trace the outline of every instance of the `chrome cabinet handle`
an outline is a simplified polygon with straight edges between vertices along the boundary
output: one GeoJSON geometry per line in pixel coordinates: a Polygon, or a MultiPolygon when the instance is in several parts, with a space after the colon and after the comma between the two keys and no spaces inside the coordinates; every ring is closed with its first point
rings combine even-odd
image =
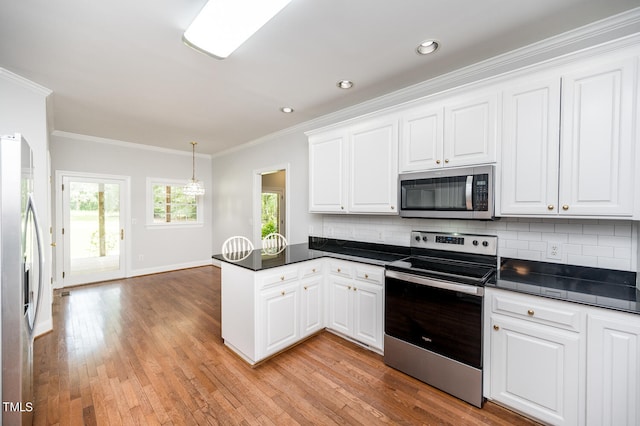
{"type": "Polygon", "coordinates": [[[562,206],[562,209],[566,211],[569,209],[569,205],[566,205],[566,204],[562,206]]]}
{"type": "Polygon", "coordinates": [[[548,210],[554,210],[555,206],[550,204],[550,205],[547,206],[548,210]]]}
{"type": "Polygon", "coordinates": [[[530,309],[527,311],[527,313],[529,316],[533,316],[534,314],[534,310],[530,309]]]}

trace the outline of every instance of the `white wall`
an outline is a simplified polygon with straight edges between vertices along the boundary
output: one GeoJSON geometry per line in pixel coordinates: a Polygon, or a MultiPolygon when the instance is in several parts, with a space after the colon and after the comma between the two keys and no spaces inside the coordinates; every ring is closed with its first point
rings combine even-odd
{"type": "MultiPolygon", "coordinates": [[[[208,155],[196,154],[196,178],[203,181],[206,191],[203,201],[204,209],[204,224],[197,226],[164,228],[146,225],[148,203],[147,184],[147,177],[173,179],[186,183],[191,177],[192,172],[191,145],[185,140],[185,151],[180,151],[156,148],[148,146],[56,131],[51,135],[51,148],[52,168],[55,172],[59,171],[126,176],[131,177],[129,221],[130,250],[127,254],[130,268],[127,272],[127,276],[133,276],[203,265],[211,263],[212,210],[211,159],[208,155]]],[[[57,270],[55,275],[60,277],[61,271],[57,270]]],[[[60,183],[56,182],[57,189],[60,183]]]]}
{"type": "MultiPolygon", "coordinates": [[[[306,242],[313,223],[320,224],[321,218],[314,218],[308,212],[308,157],[307,138],[301,131],[284,133],[266,143],[256,143],[244,146],[240,149],[213,158],[213,248],[215,253],[219,253],[221,246],[225,239],[233,235],[242,235],[252,238],[255,232],[254,223],[254,209],[260,201],[257,197],[254,201],[254,185],[256,171],[265,171],[285,164],[289,164],[288,179],[290,188],[286,188],[287,200],[289,204],[289,229],[287,237],[290,243],[299,243],[306,242]]],[[[259,247],[258,241],[252,241],[259,247]]]]}
{"type": "Polygon", "coordinates": [[[36,335],[52,330],[52,313],[51,309],[52,295],[50,282],[52,257],[50,248],[51,237],[48,231],[50,226],[49,179],[49,163],[47,113],[47,102],[51,91],[10,72],[0,68],[0,134],[8,134],[21,133],[29,143],[33,151],[34,171],[34,197],[41,224],[41,229],[44,241],[45,261],[43,273],[43,281],[44,285],[38,319],[35,331],[36,335]]]}

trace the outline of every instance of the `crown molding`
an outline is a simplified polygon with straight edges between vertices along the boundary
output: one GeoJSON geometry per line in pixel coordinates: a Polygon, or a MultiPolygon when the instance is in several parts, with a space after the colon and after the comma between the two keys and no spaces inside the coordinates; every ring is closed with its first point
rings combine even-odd
{"type": "Polygon", "coordinates": [[[52,90],[33,82],[10,71],[1,67],[0,68],[0,77],[6,80],[17,84],[22,87],[27,89],[37,94],[47,97],[53,93],[52,90]]]}
{"type": "MultiPolygon", "coordinates": [[[[80,134],[56,130],[54,130],[50,135],[57,137],[79,141],[104,144],[132,149],[144,150],[174,155],[192,156],[192,150],[184,151],[136,143],[129,142],[118,140],[87,135],[80,134]]],[[[194,155],[200,158],[209,159],[213,157],[209,154],[197,153],[194,155]]]]}

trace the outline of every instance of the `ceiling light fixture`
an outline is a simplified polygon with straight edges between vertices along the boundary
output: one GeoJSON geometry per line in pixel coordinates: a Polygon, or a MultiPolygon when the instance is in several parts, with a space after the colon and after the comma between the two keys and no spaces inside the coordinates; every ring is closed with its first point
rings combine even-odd
{"type": "Polygon", "coordinates": [[[284,107],[280,108],[281,112],[286,113],[290,113],[294,112],[294,109],[290,107],[284,107]]]}
{"type": "Polygon", "coordinates": [[[243,43],[262,27],[267,22],[289,4],[291,0],[209,0],[185,32],[182,40],[191,47],[220,59],[226,58],[243,43]]]}
{"type": "Polygon", "coordinates": [[[352,88],[354,84],[352,81],[348,80],[341,80],[336,83],[336,84],[338,88],[343,89],[348,89],[352,88]]]}
{"type": "Polygon", "coordinates": [[[184,186],[183,190],[184,194],[191,196],[199,196],[204,194],[205,190],[203,184],[195,178],[195,147],[197,144],[197,142],[191,142],[192,148],[192,156],[193,160],[192,167],[192,177],[189,183],[184,186]]]}
{"type": "Polygon", "coordinates": [[[439,42],[435,40],[425,40],[416,48],[416,52],[421,55],[426,55],[435,52],[439,47],[439,42]]]}

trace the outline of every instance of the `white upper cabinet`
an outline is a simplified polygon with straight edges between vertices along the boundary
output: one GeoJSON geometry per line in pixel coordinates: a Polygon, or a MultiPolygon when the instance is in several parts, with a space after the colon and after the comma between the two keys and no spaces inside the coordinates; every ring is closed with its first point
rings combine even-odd
{"type": "Polygon", "coordinates": [[[347,133],[343,129],[331,132],[315,135],[309,137],[309,210],[313,212],[323,212],[346,213],[347,200],[346,193],[347,188],[346,179],[347,133]]]}
{"type": "Polygon", "coordinates": [[[309,136],[309,211],[314,212],[397,214],[398,136],[398,121],[396,116],[388,116],[360,121],[325,132],[314,133],[309,136]]]}
{"type": "Polygon", "coordinates": [[[558,71],[555,75],[540,79],[530,77],[525,84],[510,83],[503,95],[503,124],[500,201],[499,211],[501,215],[561,215],[565,216],[632,217],[634,198],[633,182],[635,158],[633,139],[636,90],[636,59],[630,58],[625,60],[585,62],[565,73],[558,71]]]}
{"type": "Polygon", "coordinates": [[[491,163],[496,161],[497,127],[497,94],[494,90],[476,91],[420,106],[403,112],[401,122],[400,171],[405,172],[419,171],[447,167],[491,163]]]}
{"type": "Polygon", "coordinates": [[[570,215],[631,216],[633,212],[633,170],[635,162],[633,153],[634,103],[637,95],[635,87],[636,73],[636,58],[604,64],[600,61],[591,61],[578,71],[564,75],[562,79],[562,125],[559,211],[570,215]]]}
{"type": "Polygon", "coordinates": [[[502,142],[502,160],[501,164],[502,176],[500,197],[502,214],[530,214],[557,215],[558,183],[559,134],[560,104],[560,78],[552,77],[539,80],[528,78],[526,83],[505,90],[503,97],[503,109],[504,113],[502,142]]]}
{"type": "Polygon", "coordinates": [[[445,129],[444,135],[443,166],[456,166],[471,165],[495,162],[497,138],[497,93],[492,91],[487,93],[473,93],[457,98],[450,103],[445,105],[444,115],[445,129]]]}
{"type": "Polygon", "coordinates": [[[441,104],[434,103],[418,107],[403,113],[401,124],[400,161],[400,172],[406,172],[419,171],[441,167],[443,155],[444,115],[444,109],[441,104]]]}
{"type": "Polygon", "coordinates": [[[392,118],[383,120],[373,120],[356,126],[350,129],[350,141],[349,163],[350,167],[349,184],[349,211],[356,213],[371,213],[396,214],[397,210],[398,140],[397,119],[392,118]]]}

